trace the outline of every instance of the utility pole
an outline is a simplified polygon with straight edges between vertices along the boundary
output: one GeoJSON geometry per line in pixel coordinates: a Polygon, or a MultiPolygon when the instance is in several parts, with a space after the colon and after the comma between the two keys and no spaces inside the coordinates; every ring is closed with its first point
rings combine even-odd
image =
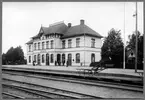
{"type": "Polygon", "coordinates": [[[126,45],[125,40],[125,1],[124,4],[124,46],[123,59],[123,69],[125,69],[125,45],[126,47],[125,43],[126,45]]]}
{"type": "Polygon", "coordinates": [[[137,64],[138,58],[137,60],[138,54],[137,55],[138,51],[137,53],[138,47],[138,37],[137,24],[137,17],[138,19],[137,15],[138,17],[137,12],[137,0],[136,3],[136,43],[135,54],[136,52],[135,57],[136,55],[135,62],[135,74],[137,71],[137,64]]]}

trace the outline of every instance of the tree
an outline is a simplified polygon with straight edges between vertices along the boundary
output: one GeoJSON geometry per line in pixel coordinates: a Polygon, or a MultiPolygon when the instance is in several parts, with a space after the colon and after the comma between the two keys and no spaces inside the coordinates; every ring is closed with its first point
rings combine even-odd
{"type": "MultiPolygon", "coordinates": [[[[143,60],[143,35],[140,35],[142,34],[138,31],[137,35],[138,43],[138,50],[137,48],[138,55],[137,53],[138,57],[137,55],[138,60],[139,61],[137,61],[139,65],[142,64],[143,60]]],[[[129,35],[129,39],[128,44],[126,47],[129,51],[130,49],[135,51],[136,45],[136,33],[135,32],[131,35],[129,35]]],[[[140,65],[139,67],[141,67],[140,65]]]]}
{"type": "Polygon", "coordinates": [[[121,67],[120,65],[122,64],[123,60],[123,43],[120,35],[121,35],[120,31],[116,31],[115,29],[111,29],[108,33],[108,35],[105,39],[103,45],[101,49],[101,54],[102,60],[107,60],[105,59],[110,60],[111,60],[112,63],[115,64],[115,67],[121,67]]]}
{"type": "Polygon", "coordinates": [[[19,46],[15,48],[11,47],[7,52],[7,53],[2,55],[3,63],[4,64],[25,64],[26,62],[26,60],[24,58],[24,54],[22,49],[21,46],[19,46]]]}

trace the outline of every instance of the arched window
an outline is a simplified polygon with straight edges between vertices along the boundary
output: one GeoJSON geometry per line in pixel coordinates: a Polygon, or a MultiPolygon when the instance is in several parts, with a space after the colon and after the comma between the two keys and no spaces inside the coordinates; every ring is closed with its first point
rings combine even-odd
{"type": "Polygon", "coordinates": [[[42,63],[44,63],[44,53],[42,56],[42,63]]]}
{"type": "Polygon", "coordinates": [[[51,63],[55,62],[53,60],[53,54],[51,54],[51,63]]]}
{"type": "Polygon", "coordinates": [[[91,62],[95,62],[95,54],[93,52],[91,55],[91,62]]]}
{"type": "Polygon", "coordinates": [[[76,55],[76,63],[80,63],[80,54],[78,52],[76,55]]]}

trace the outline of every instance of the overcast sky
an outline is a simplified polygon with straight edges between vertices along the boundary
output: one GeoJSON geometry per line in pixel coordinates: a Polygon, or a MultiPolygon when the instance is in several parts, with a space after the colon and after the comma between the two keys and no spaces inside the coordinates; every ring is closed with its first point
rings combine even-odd
{"type": "MultiPolygon", "coordinates": [[[[107,36],[108,32],[111,28],[115,28],[117,30],[121,30],[122,35],[121,35],[123,39],[124,29],[124,13],[125,15],[125,40],[127,40],[129,34],[132,34],[135,29],[135,17],[132,16],[135,12],[135,2],[125,2],[127,3],[121,2],[79,2],[47,2],[27,2],[29,3],[23,2],[3,2],[2,23],[2,52],[5,54],[10,47],[22,46],[22,48],[25,54],[26,54],[26,45],[25,43],[29,41],[31,37],[35,35],[39,32],[41,25],[48,28],[49,24],[50,24],[61,21],[64,21],[65,24],[72,23],[72,26],[80,24],[80,19],[84,19],[85,20],[85,24],[90,27],[94,30],[99,33],[103,36],[107,36]],[[125,7],[125,14],[124,11],[124,5],[125,7]]],[[[143,32],[143,3],[139,1],[138,6],[138,29],[142,34],[143,32]]]]}

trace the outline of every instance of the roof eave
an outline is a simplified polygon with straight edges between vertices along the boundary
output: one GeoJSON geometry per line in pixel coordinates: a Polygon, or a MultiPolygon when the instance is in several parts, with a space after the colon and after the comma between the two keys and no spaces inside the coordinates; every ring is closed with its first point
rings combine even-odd
{"type": "Polygon", "coordinates": [[[99,36],[91,34],[85,33],[80,33],[82,34],[78,34],[67,36],[62,36],[61,39],[63,39],[73,37],[86,35],[89,36],[93,36],[99,38],[103,38],[103,36],[99,36]]]}

